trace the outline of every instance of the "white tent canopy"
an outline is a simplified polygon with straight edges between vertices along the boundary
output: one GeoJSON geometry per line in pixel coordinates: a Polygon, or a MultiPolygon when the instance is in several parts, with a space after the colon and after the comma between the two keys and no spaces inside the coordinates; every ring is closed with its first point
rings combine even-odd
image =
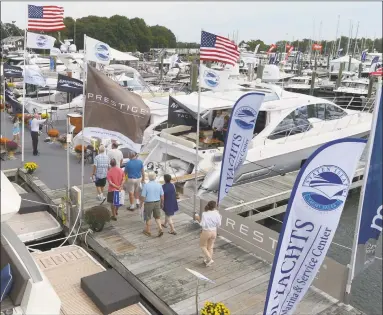
{"type": "Polygon", "coordinates": [[[112,59],[122,61],[138,61],[139,59],[127,53],[122,52],[110,47],[111,53],[111,55],[112,59]]]}
{"type": "Polygon", "coordinates": [[[19,211],[21,203],[21,198],[16,189],[1,170],[1,223],[11,218],[15,214],[19,211]]]}
{"type": "MultiPolygon", "coordinates": [[[[343,56],[341,57],[330,61],[330,65],[331,71],[339,70],[340,66],[341,63],[345,63],[345,70],[348,70],[350,61],[350,56],[343,56]]],[[[351,58],[351,64],[350,71],[355,72],[353,71],[357,71],[361,62],[361,61],[354,58],[351,58]]]]}

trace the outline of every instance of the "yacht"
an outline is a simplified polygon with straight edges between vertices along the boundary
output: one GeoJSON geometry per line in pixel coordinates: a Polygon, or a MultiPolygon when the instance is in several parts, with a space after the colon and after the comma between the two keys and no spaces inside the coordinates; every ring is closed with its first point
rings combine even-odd
{"type": "Polygon", "coordinates": [[[21,203],[21,197],[15,188],[6,176],[1,171],[1,267],[2,269],[9,264],[12,280],[8,283],[11,287],[10,291],[3,299],[1,303],[1,314],[20,314],[30,315],[35,314],[60,315],[61,302],[50,282],[34,260],[27,248],[7,223],[19,210],[21,203]]]}
{"type": "MultiPolygon", "coordinates": [[[[283,87],[286,91],[296,92],[298,93],[309,94],[311,89],[312,77],[310,76],[298,76],[290,79],[283,87]]],[[[314,93],[319,90],[320,86],[319,88],[320,80],[317,78],[315,78],[314,85],[314,93]]]]}
{"type": "Polygon", "coordinates": [[[362,96],[366,96],[368,95],[368,91],[369,81],[367,78],[362,78],[358,79],[346,79],[341,81],[341,85],[337,88],[333,90],[336,96],[355,96],[359,97],[362,96]]]}
{"type": "MultiPolygon", "coordinates": [[[[260,110],[255,127],[254,134],[245,162],[236,175],[236,184],[254,181],[299,169],[310,155],[323,144],[336,139],[347,137],[367,137],[370,131],[372,114],[364,111],[355,111],[342,108],[332,102],[316,97],[284,91],[279,92],[271,90],[261,90],[266,95],[260,110]]],[[[198,153],[198,173],[195,175],[196,153],[196,126],[173,125],[163,122],[157,130],[159,134],[155,135],[142,150],[141,154],[146,170],[155,170],[160,176],[166,172],[172,175],[175,181],[183,182],[187,185],[193,185],[195,176],[202,181],[199,186],[199,194],[208,191],[216,191],[219,184],[223,144],[212,139],[211,125],[218,109],[226,115],[230,115],[233,106],[237,99],[247,93],[242,91],[234,91],[225,93],[213,93],[201,94],[200,114],[201,120],[201,130],[205,137],[199,142],[198,153]]],[[[197,112],[198,97],[197,93],[183,96],[175,96],[174,99],[183,106],[184,112],[196,118],[197,112]]]]}

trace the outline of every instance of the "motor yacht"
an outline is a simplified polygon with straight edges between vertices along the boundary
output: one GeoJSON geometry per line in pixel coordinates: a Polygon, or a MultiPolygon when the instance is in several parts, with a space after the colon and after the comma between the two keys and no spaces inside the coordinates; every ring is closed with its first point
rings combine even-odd
{"type": "MultiPolygon", "coordinates": [[[[287,91],[288,91],[305,94],[309,94],[311,89],[312,77],[310,76],[298,76],[290,79],[287,83],[283,85],[283,88],[287,91]]],[[[314,88],[314,93],[319,90],[320,79],[316,78],[315,77],[314,88]]]]}
{"type": "MultiPolygon", "coordinates": [[[[344,109],[334,103],[324,99],[306,95],[284,91],[268,91],[264,89],[265,97],[258,116],[254,131],[254,135],[244,164],[237,173],[235,181],[236,184],[254,181],[299,169],[310,155],[323,144],[336,139],[347,137],[365,137],[369,134],[372,116],[370,112],[344,109]]],[[[211,125],[218,109],[225,115],[230,115],[233,106],[237,99],[247,93],[243,91],[233,91],[224,93],[213,93],[201,94],[200,102],[201,131],[197,159],[196,152],[196,126],[172,125],[165,121],[155,130],[160,133],[155,135],[143,149],[141,154],[146,170],[154,170],[160,175],[170,173],[175,181],[185,182],[185,186],[194,184],[194,177],[200,178],[199,187],[199,194],[209,191],[214,191],[218,189],[223,151],[223,143],[213,139],[211,125]],[[196,173],[196,163],[198,163],[198,172],[196,173]]],[[[183,96],[176,96],[172,99],[183,106],[178,115],[188,114],[196,118],[197,112],[198,97],[197,93],[183,96]]]]}

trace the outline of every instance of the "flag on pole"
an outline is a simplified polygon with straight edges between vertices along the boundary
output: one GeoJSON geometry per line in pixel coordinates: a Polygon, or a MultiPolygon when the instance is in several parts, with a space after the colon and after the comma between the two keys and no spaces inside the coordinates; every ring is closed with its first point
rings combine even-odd
{"type": "Polygon", "coordinates": [[[366,49],[362,51],[361,57],[361,61],[363,62],[367,61],[366,60],[368,49],[366,49]]]}
{"type": "Polygon", "coordinates": [[[341,48],[339,49],[337,54],[338,58],[340,57],[343,50],[343,48],[341,48]]]}
{"type": "Polygon", "coordinates": [[[372,76],[383,76],[383,69],[382,67],[380,68],[375,71],[370,73],[369,75],[372,76]]]}
{"type": "Polygon", "coordinates": [[[40,31],[51,32],[58,31],[64,29],[65,27],[63,20],[64,14],[64,8],[59,6],[50,6],[46,5],[42,6],[28,5],[28,30],[40,31]]]}
{"type": "Polygon", "coordinates": [[[379,56],[375,56],[372,60],[371,63],[369,73],[370,71],[370,73],[375,71],[376,70],[378,66],[379,56]]]}
{"type": "Polygon", "coordinates": [[[313,44],[312,46],[312,50],[319,51],[322,49],[322,45],[317,44],[313,44]]]}
{"type": "Polygon", "coordinates": [[[128,91],[122,87],[117,83],[93,67],[88,64],[87,69],[86,96],[84,110],[84,137],[108,138],[119,142],[135,152],[140,152],[143,137],[143,133],[150,119],[150,110],[139,95],[128,91]]]}
{"type": "Polygon", "coordinates": [[[46,35],[27,32],[27,46],[28,48],[39,49],[51,49],[55,46],[54,45],[56,39],[54,37],[46,35]]]}
{"type": "Polygon", "coordinates": [[[209,89],[215,91],[222,91],[224,90],[228,87],[229,83],[229,72],[227,71],[219,71],[213,70],[201,64],[199,69],[200,73],[199,79],[199,83],[203,89],[204,88],[209,89]]]}
{"type": "Polygon", "coordinates": [[[267,52],[267,54],[271,53],[271,52],[277,48],[278,47],[274,44],[272,44],[269,48],[267,52]]]}
{"type": "Polygon", "coordinates": [[[25,83],[26,83],[43,87],[47,86],[46,85],[46,81],[42,74],[38,70],[29,68],[26,66],[23,72],[24,79],[25,83]]]}
{"type": "Polygon", "coordinates": [[[238,46],[231,41],[227,38],[202,31],[201,33],[200,56],[200,61],[209,61],[222,62],[226,64],[235,65],[239,57],[239,53],[238,46]]]}
{"type": "Polygon", "coordinates": [[[341,215],[356,168],[366,144],[366,140],[360,139],[345,138],[326,143],[314,152],[307,160],[299,172],[292,190],[277,245],[264,309],[264,315],[277,314],[292,315],[313,281],[325,257],[338,225],[341,215]]]}
{"type": "Polygon", "coordinates": [[[260,44],[257,44],[254,50],[254,55],[255,57],[257,53],[260,46],[260,44]]]}
{"type": "MultiPolygon", "coordinates": [[[[5,83],[5,102],[9,104],[12,108],[12,113],[14,114],[18,113],[22,113],[23,106],[17,100],[13,92],[13,91],[10,90],[7,83],[5,83]]],[[[28,113],[28,112],[25,108],[25,112],[28,113]]]]}
{"type": "Polygon", "coordinates": [[[354,268],[354,274],[352,274],[352,278],[365,268],[366,268],[374,262],[376,253],[377,242],[382,231],[383,194],[383,164],[382,160],[383,150],[383,106],[382,91],[380,87],[377,95],[374,113],[373,123],[370,134],[369,143],[367,163],[364,176],[364,184],[362,189],[359,214],[360,222],[357,232],[355,236],[358,240],[354,268]]]}
{"type": "Polygon", "coordinates": [[[247,93],[238,99],[232,110],[228,126],[227,137],[224,149],[222,162],[221,163],[221,171],[218,194],[218,204],[227,195],[234,182],[235,175],[246,159],[248,149],[254,134],[254,130],[259,110],[264,99],[265,95],[260,93],[247,93]]]}
{"type": "Polygon", "coordinates": [[[86,36],[86,60],[106,65],[109,65],[111,58],[111,50],[109,45],[107,44],[92,38],[88,36],[86,36]]]}
{"type": "Polygon", "coordinates": [[[3,66],[3,71],[4,77],[11,78],[21,78],[23,75],[23,69],[20,67],[16,66],[12,66],[6,63],[4,63],[3,66]]]}

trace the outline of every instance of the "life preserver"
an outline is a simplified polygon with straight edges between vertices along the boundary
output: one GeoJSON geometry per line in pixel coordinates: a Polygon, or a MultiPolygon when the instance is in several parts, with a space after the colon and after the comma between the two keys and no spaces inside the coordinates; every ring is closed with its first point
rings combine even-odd
{"type": "Polygon", "coordinates": [[[240,60],[240,66],[241,68],[245,66],[245,64],[243,60],[240,60]]]}

